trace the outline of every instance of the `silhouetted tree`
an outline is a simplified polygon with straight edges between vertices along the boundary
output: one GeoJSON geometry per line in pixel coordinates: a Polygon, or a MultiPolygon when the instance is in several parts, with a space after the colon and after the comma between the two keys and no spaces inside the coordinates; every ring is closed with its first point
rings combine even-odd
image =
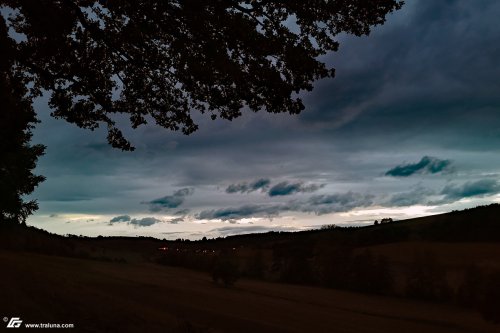
{"type": "Polygon", "coordinates": [[[24,196],[30,194],[44,178],[33,174],[32,170],[35,168],[37,159],[44,153],[44,147],[40,145],[30,145],[33,125],[37,122],[36,116],[32,106],[32,101],[28,94],[25,77],[12,71],[15,62],[13,55],[15,46],[9,38],[5,25],[0,25],[0,44],[1,48],[0,55],[0,220],[7,221],[25,223],[26,218],[39,207],[35,200],[25,201],[24,196]]]}
{"type": "Polygon", "coordinates": [[[134,129],[152,118],[160,126],[188,134],[198,129],[191,115],[192,111],[208,112],[213,119],[217,117],[230,120],[241,115],[242,108],[246,106],[253,111],[265,110],[275,113],[287,112],[292,114],[300,112],[304,107],[297,93],[303,90],[311,90],[314,80],[334,76],[334,70],[326,67],[317,57],[338,49],[337,35],[344,32],[359,35],[369,34],[371,26],[384,23],[386,14],[402,7],[402,1],[394,0],[279,1],[189,0],[160,1],[128,0],[120,1],[98,0],[40,0],[36,1],[0,0],[0,6],[10,10],[4,10],[0,22],[2,31],[12,30],[7,38],[12,47],[14,63],[10,70],[34,84],[31,93],[37,95],[44,90],[50,92],[50,105],[54,110],[53,115],[85,128],[94,129],[104,123],[108,128],[108,141],[115,147],[128,150],[134,149],[116,126],[116,114],[126,114],[134,129]]]}
{"type": "Polygon", "coordinates": [[[323,230],[332,230],[337,228],[339,227],[335,224],[329,224],[325,225],[322,225],[320,229],[323,230]]]}

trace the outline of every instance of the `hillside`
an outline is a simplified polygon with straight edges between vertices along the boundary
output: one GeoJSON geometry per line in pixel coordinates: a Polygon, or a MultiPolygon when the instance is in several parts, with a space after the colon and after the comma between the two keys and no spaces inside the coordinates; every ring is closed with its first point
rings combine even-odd
{"type": "Polygon", "coordinates": [[[76,332],[171,332],[175,333],[238,332],[260,333],[273,332],[328,332],[349,333],[371,332],[375,333],[399,332],[456,333],[460,332],[483,333],[497,332],[498,327],[483,321],[477,313],[452,306],[318,288],[242,280],[233,288],[224,288],[213,283],[208,275],[188,270],[143,263],[112,263],[89,260],[41,255],[31,253],[0,251],[0,260],[3,272],[0,276],[1,285],[10,287],[0,289],[0,312],[9,316],[18,316],[27,323],[74,323],[76,332]]]}
{"type": "Polygon", "coordinates": [[[243,235],[196,241],[181,240],[169,241],[143,237],[98,237],[58,236],[36,228],[4,223],[0,226],[0,257],[5,268],[0,283],[13,287],[4,289],[1,299],[9,299],[4,313],[17,313],[45,320],[71,318],[86,325],[93,322],[88,331],[114,330],[111,326],[132,320],[127,327],[133,327],[144,320],[162,324],[151,324],[151,331],[160,331],[160,325],[182,332],[198,332],[269,331],[298,332],[309,327],[317,332],[328,331],[329,325],[337,325],[339,332],[378,332],[378,326],[391,333],[399,325],[405,325],[405,331],[453,332],[457,331],[490,332],[490,323],[500,322],[500,205],[491,205],[462,211],[358,228],[329,226],[321,229],[294,233],[276,232],[243,235]],[[232,290],[210,282],[210,274],[220,277],[229,276],[232,281],[240,279],[232,290]],[[297,317],[302,312],[308,315],[299,324],[289,325],[278,321],[288,322],[280,307],[297,317]],[[42,310],[45,298],[60,305],[42,310]],[[96,312],[110,312],[109,320],[96,312]],[[237,305],[238,311],[226,305],[232,302],[237,305]],[[71,297],[80,300],[71,307],[71,297]],[[338,322],[343,315],[347,316],[342,325],[338,322]],[[265,317],[259,304],[265,304],[265,317]],[[287,295],[298,295],[292,301],[287,295]],[[96,300],[102,305],[94,308],[96,300]],[[371,325],[378,322],[377,330],[371,325]]]}

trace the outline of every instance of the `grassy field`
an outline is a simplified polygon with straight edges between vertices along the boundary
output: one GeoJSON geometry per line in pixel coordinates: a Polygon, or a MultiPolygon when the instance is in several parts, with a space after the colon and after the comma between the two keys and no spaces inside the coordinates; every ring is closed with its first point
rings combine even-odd
{"type": "Polygon", "coordinates": [[[329,289],[270,283],[241,279],[234,288],[224,288],[213,283],[208,274],[147,263],[120,263],[70,258],[0,250],[0,260],[2,271],[0,278],[0,315],[8,317],[18,316],[26,322],[74,323],[78,332],[315,332],[423,332],[427,333],[466,332],[498,332],[499,327],[486,323],[478,313],[449,305],[427,303],[398,298],[367,295],[329,289]]]}

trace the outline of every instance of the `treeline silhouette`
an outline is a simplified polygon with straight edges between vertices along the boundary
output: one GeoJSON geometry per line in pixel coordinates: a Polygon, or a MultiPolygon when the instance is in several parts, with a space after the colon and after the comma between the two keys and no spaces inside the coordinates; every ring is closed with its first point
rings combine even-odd
{"type": "Polygon", "coordinates": [[[160,246],[164,241],[151,237],[90,237],[71,235],[59,235],[31,226],[22,225],[18,223],[10,221],[0,222],[0,249],[12,251],[21,251],[32,252],[40,254],[76,258],[96,260],[112,262],[127,262],[125,256],[126,252],[132,252],[138,254],[142,259],[149,260],[152,255],[156,253],[157,247],[154,245],[160,246]]]}

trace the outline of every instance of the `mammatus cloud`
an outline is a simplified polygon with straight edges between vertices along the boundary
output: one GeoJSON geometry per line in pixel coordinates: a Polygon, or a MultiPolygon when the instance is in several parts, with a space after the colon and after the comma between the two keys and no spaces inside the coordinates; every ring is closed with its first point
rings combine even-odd
{"type": "Polygon", "coordinates": [[[408,177],[414,174],[419,174],[428,173],[433,174],[449,170],[451,164],[451,160],[442,160],[434,157],[424,156],[419,162],[412,164],[399,165],[390,170],[385,173],[386,176],[399,177],[408,177]]]}
{"type": "Polygon", "coordinates": [[[113,218],[109,221],[109,225],[113,225],[115,223],[125,223],[136,226],[137,227],[144,227],[153,225],[157,223],[163,222],[163,221],[157,218],[151,217],[147,217],[139,219],[135,218],[131,218],[130,216],[126,215],[122,215],[113,218]]]}
{"type": "Polygon", "coordinates": [[[440,194],[444,195],[443,202],[444,203],[457,201],[464,198],[477,197],[482,197],[499,193],[500,191],[500,183],[495,179],[481,179],[483,180],[473,181],[467,182],[461,185],[455,185],[451,184],[444,187],[440,194]]]}
{"type": "Polygon", "coordinates": [[[147,202],[143,202],[144,204],[148,204],[150,212],[158,212],[163,210],[167,210],[179,207],[184,201],[186,196],[192,195],[194,192],[194,188],[184,188],[178,190],[171,195],[166,196],[147,202]]]}
{"type": "Polygon", "coordinates": [[[324,187],[324,184],[319,185],[315,184],[305,185],[301,182],[291,183],[284,181],[273,186],[269,189],[268,194],[270,197],[277,196],[284,196],[293,194],[301,192],[307,193],[314,192],[323,187],[324,187]]]}
{"type": "Polygon", "coordinates": [[[266,190],[269,186],[271,182],[270,179],[265,178],[261,178],[256,180],[249,183],[246,182],[234,184],[229,185],[226,189],[226,193],[248,193],[253,192],[259,190],[266,190]]]}
{"type": "Polygon", "coordinates": [[[200,220],[210,220],[217,219],[226,221],[231,220],[235,220],[254,217],[266,217],[270,218],[275,217],[284,212],[298,212],[313,213],[317,215],[321,215],[336,212],[345,212],[358,207],[365,207],[370,206],[373,202],[373,196],[368,194],[363,194],[348,192],[349,193],[325,195],[317,195],[303,201],[295,200],[282,204],[258,205],[245,205],[237,207],[226,208],[211,210],[206,210],[199,213],[195,217],[200,220]]]}

